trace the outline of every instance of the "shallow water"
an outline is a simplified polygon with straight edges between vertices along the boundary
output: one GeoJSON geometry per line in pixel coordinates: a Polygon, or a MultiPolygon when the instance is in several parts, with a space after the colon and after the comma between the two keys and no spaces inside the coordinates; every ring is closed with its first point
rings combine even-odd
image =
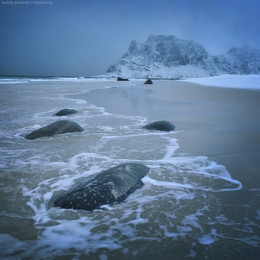
{"type": "MultiPolygon", "coordinates": [[[[249,218],[238,218],[232,207],[227,206],[223,212],[223,196],[242,190],[242,183],[232,178],[224,165],[220,165],[204,156],[196,156],[178,153],[179,144],[176,135],[180,130],[168,133],[147,131],[141,127],[149,121],[144,117],[109,113],[102,107],[98,107],[83,100],[80,95],[76,98],[69,98],[70,95],[87,93],[95,89],[130,86],[136,83],[120,83],[106,80],[36,81],[27,81],[14,84],[0,84],[1,149],[0,164],[1,168],[0,183],[0,257],[29,258],[39,259],[65,257],[76,259],[87,255],[94,259],[129,258],[144,259],[150,257],[154,259],[165,257],[211,259],[227,256],[231,259],[239,259],[241,249],[245,252],[260,248],[260,210],[255,210],[249,218]],[[125,162],[139,162],[151,168],[149,174],[143,178],[144,186],[132,194],[121,204],[107,205],[93,212],[55,208],[50,206],[52,197],[88,176],[125,162]],[[24,134],[60,119],[68,119],[78,122],[84,129],[83,133],[72,133],[37,139],[32,141],[24,139],[24,134]],[[78,110],[77,114],[59,118],[52,115],[63,108],[70,108],[78,110]],[[228,255],[230,248],[237,250],[228,255]]],[[[238,212],[248,205],[240,205],[238,212]]],[[[253,252],[251,259],[255,257],[253,252]]]]}

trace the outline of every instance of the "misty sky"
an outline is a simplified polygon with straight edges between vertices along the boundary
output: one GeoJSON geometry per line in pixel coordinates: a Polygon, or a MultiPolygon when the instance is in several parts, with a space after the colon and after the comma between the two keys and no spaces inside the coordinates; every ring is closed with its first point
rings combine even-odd
{"type": "Polygon", "coordinates": [[[14,4],[19,1],[6,1],[0,0],[0,75],[55,76],[91,76],[105,73],[108,67],[119,59],[127,49],[131,40],[145,41],[150,34],[174,35],[182,39],[191,39],[203,45],[210,54],[223,54],[230,48],[234,46],[240,47],[246,45],[260,49],[260,0],[254,0],[50,0],[51,4],[47,4],[48,0],[38,0],[47,3],[42,4],[27,0],[28,4],[14,4]]]}

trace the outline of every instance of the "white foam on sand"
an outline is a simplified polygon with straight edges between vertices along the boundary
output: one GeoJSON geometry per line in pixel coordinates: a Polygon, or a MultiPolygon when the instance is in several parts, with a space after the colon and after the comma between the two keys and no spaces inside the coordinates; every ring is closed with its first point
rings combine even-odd
{"type": "Polygon", "coordinates": [[[101,81],[99,82],[106,81],[104,82],[110,81],[114,82],[115,80],[114,78],[100,77],[45,77],[41,78],[31,77],[1,77],[0,80],[0,85],[19,84],[27,84],[33,82],[96,82],[101,81]]]}
{"type": "Polygon", "coordinates": [[[184,80],[181,81],[184,81],[194,83],[207,86],[221,87],[230,88],[245,89],[249,89],[260,90],[260,75],[236,75],[224,74],[218,76],[199,78],[192,78],[184,80]]]}

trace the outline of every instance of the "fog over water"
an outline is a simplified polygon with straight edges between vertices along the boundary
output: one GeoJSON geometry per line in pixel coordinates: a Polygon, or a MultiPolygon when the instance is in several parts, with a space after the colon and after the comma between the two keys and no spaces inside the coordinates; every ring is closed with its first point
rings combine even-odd
{"type": "Polygon", "coordinates": [[[259,29],[260,25],[259,15],[260,11],[260,2],[256,0],[231,0],[227,1],[207,0],[186,0],[182,1],[168,0],[120,1],[116,0],[106,1],[60,0],[44,1],[40,4],[28,1],[29,5],[18,1],[0,1],[0,75],[75,76],[91,76],[105,73],[108,67],[120,58],[126,50],[133,39],[143,42],[151,34],[175,35],[180,38],[193,40],[203,45],[210,54],[220,54],[235,46],[249,45],[254,48],[258,48],[260,41],[259,29]]]}

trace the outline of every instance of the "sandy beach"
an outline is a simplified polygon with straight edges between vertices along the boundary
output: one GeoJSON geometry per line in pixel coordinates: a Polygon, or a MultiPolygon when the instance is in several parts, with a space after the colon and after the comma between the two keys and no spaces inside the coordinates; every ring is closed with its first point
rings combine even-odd
{"type": "MultiPolygon", "coordinates": [[[[260,206],[259,200],[260,182],[259,174],[260,164],[260,91],[254,90],[237,89],[212,87],[177,81],[155,81],[153,85],[145,86],[140,82],[134,87],[121,85],[123,87],[104,90],[103,95],[97,90],[85,95],[86,100],[105,107],[109,112],[146,116],[149,121],[160,120],[168,120],[175,123],[179,148],[176,152],[176,157],[180,154],[190,154],[200,156],[206,156],[217,163],[225,166],[232,178],[240,181],[243,186],[242,190],[219,194],[214,198],[220,201],[219,210],[226,217],[239,223],[242,219],[259,218],[255,212],[259,212],[260,206]],[[111,102],[114,98],[118,103],[111,102]]],[[[225,251],[221,242],[210,251],[209,255],[213,260],[216,255],[222,256],[226,254],[227,259],[238,259],[239,254],[242,258],[248,255],[249,259],[256,259],[260,248],[249,248],[241,243],[238,252],[225,251]],[[218,255],[215,250],[220,250],[218,255]]]]}
{"type": "Polygon", "coordinates": [[[126,258],[145,259],[181,259],[185,258],[202,259],[258,259],[260,251],[260,202],[259,160],[260,150],[260,126],[258,113],[260,106],[260,91],[203,86],[187,82],[170,80],[160,81],[155,80],[153,85],[144,85],[142,80],[120,82],[110,79],[55,79],[48,81],[41,79],[23,79],[20,83],[4,84],[1,88],[1,117],[2,121],[1,142],[1,207],[0,244],[0,257],[18,256],[24,258],[68,257],[72,256],[99,259],[103,257],[122,259],[126,258]],[[109,205],[95,211],[66,210],[51,206],[51,200],[60,193],[92,175],[125,162],[138,162],[150,168],[149,174],[142,179],[144,186],[137,190],[121,203],[109,205]],[[32,140],[24,139],[26,133],[59,120],[53,115],[62,108],[74,108],[78,113],[62,117],[76,122],[84,128],[84,132],[64,134],[32,140]],[[177,127],[174,132],[160,132],[143,129],[143,125],[156,120],[169,120],[177,127]]]}
{"type": "Polygon", "coordinates": [[[138,115],[147,117],[149,121],[160,120],[168,120],[174,123],[176,127],[180,147],[177,153],[187,153],[195,155],[204,155],[220,163],[225,165],[233,177],[240,179],[243,183],[245,188],[260,188],[260,180],[258,176],[260,148],[260,91],[256,90],[250,90],[226,88],[221,88],[201,85],[178,81],[155,81],[153,85],[145,85],[141,82],[137,82],[135,86],[129,86],[123,83],[120,87],[103,90],[97,90],[87,94],[83,97],[90,102],[103,107],[109,112],[128,115],[138,115]]]}

